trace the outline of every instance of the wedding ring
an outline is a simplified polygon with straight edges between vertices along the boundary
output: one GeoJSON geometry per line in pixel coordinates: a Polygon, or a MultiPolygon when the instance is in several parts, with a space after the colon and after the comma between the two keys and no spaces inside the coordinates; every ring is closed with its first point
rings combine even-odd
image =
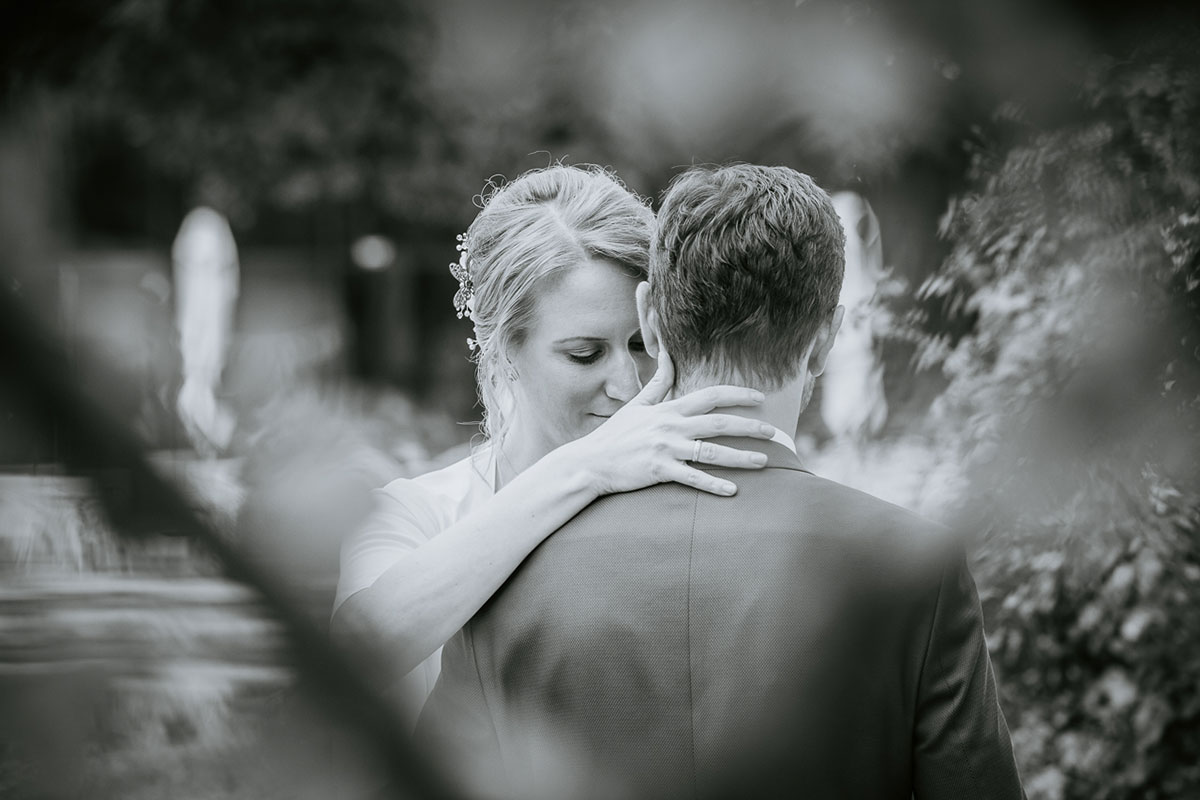
{"type": "Polygon", "coordinates": [[[701,459],[702,440],[695,440],[691,461],[694,462],[699,463],[701,459]]]}

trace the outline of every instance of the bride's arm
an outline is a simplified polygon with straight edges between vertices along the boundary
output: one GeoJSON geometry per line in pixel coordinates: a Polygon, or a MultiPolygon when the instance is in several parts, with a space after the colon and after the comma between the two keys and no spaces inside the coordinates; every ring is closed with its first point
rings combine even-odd
{"type": "MultiPolygon", "coordinates": [[[[757,405],[763,399],[760,393],[736,387],[711,387],[669,402],[660,402],[672,382],[668,363],[633,401],[591,434],[552,451],[515,478],[487,502],[403,556],[368,587],[348,597],[336,611],[332,622],[335,635],[369,649],[371,658],[394,678],[409,672],[445,642],[473,616],[538,544],[599,496],[674,480],[715,494],[733,494],[734,485],[682,463],[692,458],[695,440],[720,435],[747,436],[769,440],[775,428],[740,416],[708,412],[724,407],[757,405]]],[[[762,467],[764,456],[705,442],[699,460],[709,464],[749,468],[762,467]]]]}
{"type": "Polygon", "coordinates": [[[335,612],[332,623],[336,635],[350,634],[384,664],[392,677],[402,676],[430,655],[467,622],[542,540],[597,497],[584,468],[555,451],[516,477],[497,494],[468,515],[402,556],[368,588],[349,596],[335,612]]]}

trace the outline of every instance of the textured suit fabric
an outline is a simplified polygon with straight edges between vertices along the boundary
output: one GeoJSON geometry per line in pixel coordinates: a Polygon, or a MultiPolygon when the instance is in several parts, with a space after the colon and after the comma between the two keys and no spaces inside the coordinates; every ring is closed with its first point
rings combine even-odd
{"type": "Polygon", "coordinates": [[[729,499],[670,484],[600,499],[545,541],[443,651],[443,672],[418,726],[418,738],[443,753],[477,791],[497,796],[920,798],[1018,798],[1023,796],[983,637],[980,603],[960,550],[946,530],[897,507],[803,471],[795,455],[776,443],[729,439],[725,442],[769,454],[768,468],[758,472],[710,470],[736,481],[740,492],[729,499]]]}

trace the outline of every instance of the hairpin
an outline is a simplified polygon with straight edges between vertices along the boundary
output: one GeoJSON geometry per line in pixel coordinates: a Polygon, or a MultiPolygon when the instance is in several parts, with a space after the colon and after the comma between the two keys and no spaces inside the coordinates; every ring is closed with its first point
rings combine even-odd
{"type": "Polygon", "coordinates": [[[471,303],[474,293],[473,283],[467,266],[469,258],[467,236],[464,232],[458,235],[456,249],[460,252],[459,262],[449,264],[450,273],[459,281],[459,288],[453,298],[453,302],[458,318],[469,317],[471,312],[471,303]]]}

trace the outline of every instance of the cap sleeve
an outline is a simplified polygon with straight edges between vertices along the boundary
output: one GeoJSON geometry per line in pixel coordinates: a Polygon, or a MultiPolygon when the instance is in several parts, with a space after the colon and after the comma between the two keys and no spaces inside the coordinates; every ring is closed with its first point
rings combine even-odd
{"type": "Polygon", "coordinates": [[[362,525],[343,543],[338,585],[333,608],[335,612],[348,597],[370,586],[406,553],[421,546],[445,526],[436,495],[412,480],[401,479],[373,492],[374,508],[362,525]]]}

